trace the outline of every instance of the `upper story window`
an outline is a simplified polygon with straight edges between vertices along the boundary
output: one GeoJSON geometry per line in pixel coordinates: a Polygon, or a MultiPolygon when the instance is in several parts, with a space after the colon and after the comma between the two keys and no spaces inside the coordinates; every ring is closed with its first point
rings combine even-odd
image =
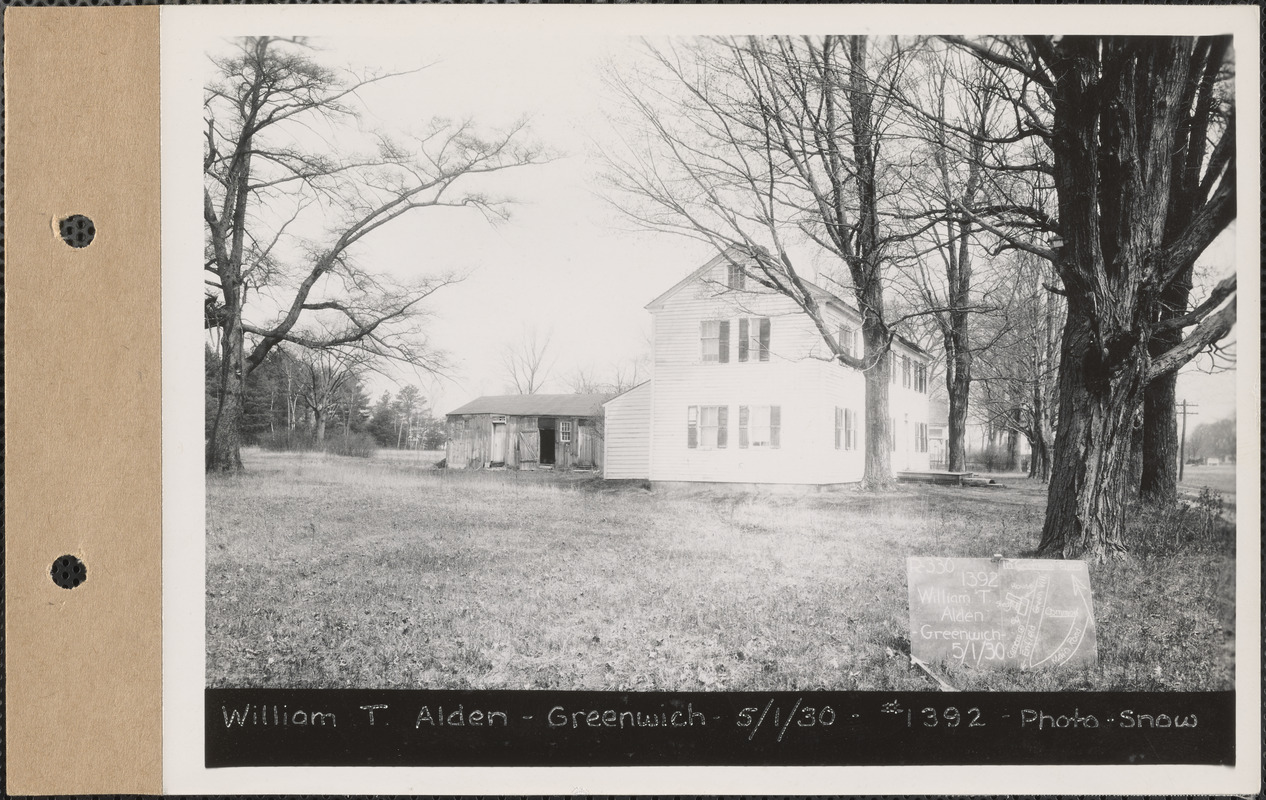
{"type": "Polygon", "coordinates": [[[727,287],[732,290],[741,291],[745,289],[746,275],[742,267],[736,264],[728,264],[727,277],[727,287]]]}
{"type": "Polygon", "coordinates": [[[842,324],[838,326],[837,339],[838,346],[845,355],[854,358],[860,358],[859,333],[856,329],[842,324]]]}
{"type": "Polygon", "coordinates": [[[738,323],[738,362],[769,361],[770,323],[770,318],[739,318],[738,323]]]}
{"type": "Polygon", "coordinates": [[[729,363],[729,322],[725,320],[706,320],[701,323],[701,349],[702,361],[706,363],[729,363]]]}
{"type": "Polygon", "coordinates": [[[912,364],[911,359],[907,356],[902,356],[902,384],[903,388],[911,388],[912,382],[912,364]]]}
{"type": "Polygon", "coordinates": [[[925,364],[916,362],[914,368],[914,387],[917,392],[923,393],[927,393],[927,367],[925,364]]]}
{"type": "Polygon", "coordinates": [[[890,350],[888,355],[889,359],[890,380],[893,385],[897,384],[898,372],[898,361],[896,353],[890,350]]]}

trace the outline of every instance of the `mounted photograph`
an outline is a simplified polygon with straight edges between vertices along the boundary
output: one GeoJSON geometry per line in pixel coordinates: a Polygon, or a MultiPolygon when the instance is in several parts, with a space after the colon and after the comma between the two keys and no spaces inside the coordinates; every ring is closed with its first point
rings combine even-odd
{"type": "Polygon", "coordinates": [[[1237,265],[1237,175],[1236,50],[1231,36],[1007,35],[496,36],[481,41],[432,29],[415,36],[232,36],[205,50],[201,129],[204,246],[205,681],[212,688],[680,691],[1212,692],[1235,689],[1237,634],[1237,265]]]}

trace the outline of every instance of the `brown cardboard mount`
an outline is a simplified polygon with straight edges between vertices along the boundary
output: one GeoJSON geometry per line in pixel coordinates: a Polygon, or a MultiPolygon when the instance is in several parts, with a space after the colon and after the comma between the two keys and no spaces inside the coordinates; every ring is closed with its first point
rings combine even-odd
{"type": "Polygon", "coordinates": [[[8,8],[5,14],[5,410],[6,790],[13,794],[161,793],[161,630],[159,96],[159,8],[138,8],[8,8]],[[77,555],[87,566],[87,581],[75,589],[61,589],[49,579],[52,561],[64,554],[77,555]],[[59,219],[83,213],[95,222],[96,238],[87,248],[72,249],[58,236],[59,219]]]}

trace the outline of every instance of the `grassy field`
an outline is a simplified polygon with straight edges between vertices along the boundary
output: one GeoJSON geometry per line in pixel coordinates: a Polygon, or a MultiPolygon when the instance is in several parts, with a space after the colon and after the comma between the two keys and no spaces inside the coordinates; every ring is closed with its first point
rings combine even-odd
{"type": "MultiPolygon", "coordinates": [[[[207,678],[210,686],[432,688],[542,688],[619,690],[934,689],[926,675],[909,667],[905,560],[908,555],[1025,556],[1035,547],[1042,520],[1045,487],[1018,478],[1005,490],[912,486],[882,497],[841,490],[810,494],[744,494],[718,489],[652,493],[634,483],[606,483],[592,476],[435,470],[429,457],[359,459],[247,452],[245,475],[207,477],[207,678]]],[[[990,671],[945,667],[949,682],[960,689],[1051,690],[1197,690],[1232,688],[1235,620],[1233,530],[1191,513],[1161,519],[1136,513],[1131,530],[1136,552],[1129,561],[1091,569],[1100,659],[1096,668],[1058,672],[990,671]]]]}

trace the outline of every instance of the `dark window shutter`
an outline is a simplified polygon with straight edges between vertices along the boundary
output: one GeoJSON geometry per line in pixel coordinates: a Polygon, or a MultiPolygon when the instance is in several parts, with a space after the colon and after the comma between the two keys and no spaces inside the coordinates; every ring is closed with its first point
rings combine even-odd
{"type": "Polygon", "coordinates": [[[721,363],[728,363],[729,359],[729,320],[723,320],[719,324],[718,361],[721,363]]]}
{"type": "Polygon", "coordinates": [[[698,408],[695,406],[690,406],[688,410],[688,448],[698,448],[698,408]]]}
{"type": "Polygon", "coordinates": [[[761,318],[759,321],[759,360],[763,362],[769,360],[770,340],[770,318],[761,318]]]}
{"type": "Polygon", "coordinates": [[[739,408],[739,448],[741,449],[749,447],[749,408],[742,404],[739,408]]]}
{"type": "Polygon", "coordinates": [[[780,446],[780,406],[770,406],[770,441],[771,447],[776,448],[780,446]]]}
{"type": "Polygon", "coordinates": [[[749,348],[749,320],[746,318],[740,318],[738,322],[738,362],[745,362],[748,360],[749,348]]]}
{"type": "Polygon", "coordinates": [[[718,426],[717,431],[717,448],[722,449],[727,446],[728,432],[728,406],[720,406],[718,409],[717,422],[718,426]]]}

